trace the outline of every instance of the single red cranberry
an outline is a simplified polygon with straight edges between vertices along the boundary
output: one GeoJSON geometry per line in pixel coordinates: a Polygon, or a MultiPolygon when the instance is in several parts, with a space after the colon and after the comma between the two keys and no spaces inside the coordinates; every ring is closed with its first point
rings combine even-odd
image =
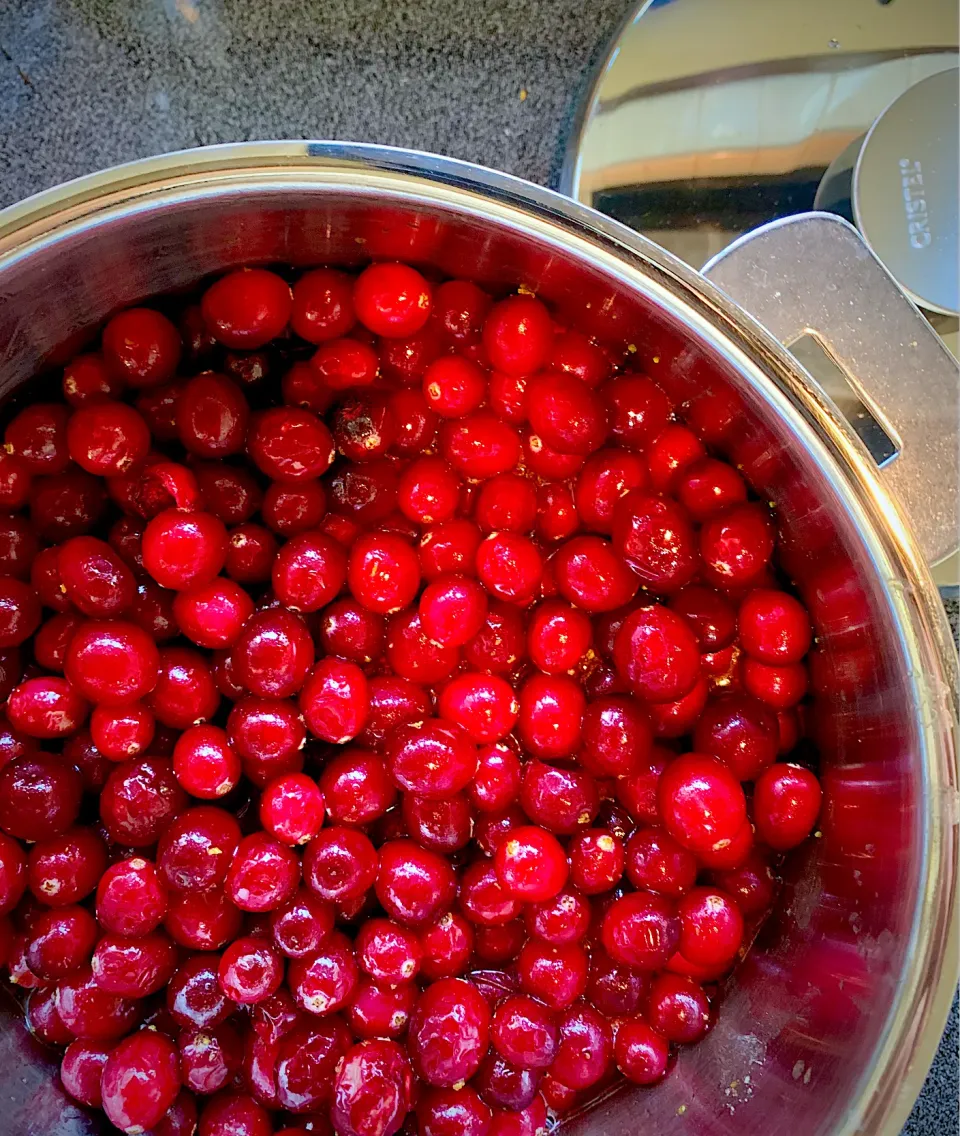
{"type": "Polygon", "coordinates": [[[334,908],[332,904],[316,896],[301,886],[292,899],[272,912],[270,916],[270,927],[274,943],[284,956],[291,958],[306,957],[316,951],[332,930],[334,921],[334,908]]]}
{"type": "Polygon", "coordinates": [[[596,949],[591,957],[590,979],[586,994],[586,1001],[609,1018],[617,1018],[637,1013],[645,1001],[649,986],[649,975],[633,967],[614,961],[604,951],[596,949]]]}
{"type": "Polygon", "coordinates": [[[177,415],[177,402],[186,384],[185,380],[176,380],[170,383],[143,389],[136,399],[136,408],[147,423],[154,440],[169,442],[178,440],[179,435],[177,415]]]}
{"type": "Polygon", "coordinates": [[[756,849],[752,849],[743,864],[732,870],[720,870],[712,873],[712,880],[736,902],[744,918],[762,914],[770,908],[776,895],[777,879],[768,857],[756,849]]]}
{"type": "Polygon", "coordinates": [[[244,838],[233,856],[226,879],[226,892],[231,901],[242,910],[256,912],[271,911],[285,903],[293,896],[300,881],[300,862],[291,850],[266,833],[260,832],[244,838]]]}
{"type": "Polygon", "coordinates": [[[669,1056],[669,1045],[665,1037],[642,1018],[636,1017],[621,1023],[617,1031],[614,1046],[615,1061],[619,1070],[627,1079],[636,1084],[649,1085],[659,1081],[666,1073],[669,1056]]]}
{"type": "Polygon", "coordinates": [[[579,521],[574,502],[572,490],[568,484],[560,483],[549,483],[540,486],[537,492],[537,515],[536,530],[539,537],[547,542],[554,543],[567,539],[575,533],[579,527],[579,521]]]}
{"type": "Polygon", "coordinates": [[[387,396],[375,391],[363,391],[343,399],[337,407],[333,422],[333,434],[337,449],[344,457],[354,462],[368,462],[383,457],[398,437],[399,426],[387,396]]]}
{"type": "Polygon", "coordinates": [[[517,963],[521,986],[524,992],[555,1010],[562,1010],[572,1005],[586,990],[588,979],[588,961],[586,953],[578,943],[552,944],[531,938],[522,948],[517,963]]]}
{"type": "Polygon", "coordinates": [[[768,665],[750,657],[743,659],[741,672],[744,688],[749,694],[777,710],[786,710],[796,705],[806,694],[809,681],[806,665],[799,663],[783,665],[768,665]]]}
{"type": "Polygon", "coordinates": [[[122,1041],[109,1055],[104,1065],[101,1084],[102,1106],[109,1120],[123,1132],[143,1132],[158,1123],[176,1099],[181,1087],[178,1050],[172,1041],[160,1032],[145,1029],[122,1041]]]}
{"type": "Polygon", "coordinates": [[[157,863],[165,881],[172,890],[182,892],[201,891],[223,887],[231,860],[238,847],[241,837],[240,827],[236,819],[224,809],[211,806],[197,806],[180,813],[170,824],[160,838],[157,853],[157,863]]]}
{"type": "Polygon", "coordinates": [[[692,753],[678,758],[669,764],[661,776],[657,788],[658,807],[667,832],[686,847],[698,854],[712,851],[729,844],[743,826],[746,816],[744,795],[739,783],[727,766],[713,757],[692,753]]]}
{"type": "Polygon", "coordinates": [[[528,478],[512,472],[499,474],[484,482],[479,491],[474,512],[475,521],[483,532],[488,533],[505,531],[525,533],[533,528],[537,518],[537,492],[535,484],[528,478]]]}
{"type": "Polygon", "coordinates": [[[69,421],[67,432],[67,444],[71,459],[89,473],[102,477],[109,477],[126,473],[145,459],[150,448],[150,431],[142,416],[132,407],[120,402],[107,401],[81,407],[74,412],[69,421]]]}
{"type": "Polygon", "coordinates": [[[363,971],[373,979],[393,986],[412,981],[418,972],[422,955],[422,948],[416,933],[387,919],[372,919],[363,924],[358,933],[354,946],[358,964],[363,971]]]}
{"type": "Polygon", "coordinates": [[[322,829],[308,845],[303,862],[304,881],[315,894],[330,902],[343,902],[361,897],[374,883],[378,868],[378,854],[370,840],[364,833],[344,827],[336,826],[322,829]]]}
{"type": "Polygon", "coordinates": [[[227,736],[230,746],[241,761],[244,775],[261,789],[275,777],[288,773],[300,772],[303,767],[302,749],[306,739],[306,728],[295,702],[277,699],[243,697],[236,702],[227,721],[227,736]]]}
{"type": "Polygon", "coordinates": [[[511,1064],[491,1051],[483,1060],[473,1082],[482,1099],[490,1106],[518,1111],[528,1107],[536,1097],[542,1074],[538,1071],[521,1069],[511,1064]]]}
{"type": "Polygon", "coordinates": [[[326,492],[320,481],[308,481],[292,484],[272,481],[264,494],[260,509],[263,520],[270,529],[285,536],[289,536],[315,529],[321,522],[326,512],[327,501],[326,492]]]}
{"type": "Polygon", "coordinates": [[[441,978],[458,976],[464,972],[473,951],[475,937],[473,927],[461,914],[453,912],[446,912],[420,930],[422,950],[421,972],[425,978],[435,981],[441,978]]]}
{"type": "Polygon", "coordinates": [[[690,1044],[698,1040],[706,1031],[710,1018],[709,1002],[702,988],[689,977],[665,972],[654,977],[648,1001],[647,1015],[650,1025],[669,1041],[679,1044],[690,1044]]]}
{"type": "Polygon", "coordinates": [[[808,614],[805,609],[795,598],[784,592],[773,589],[755,589],[746,596],[740,606],[737,621],[742,645],[750,656],[765,664],[782,666],[799,663],[809,649],[812,639],[812,631],[808,614]]]}
{"type": "Polygon", "coordinates": [[[342,744],[356,737],[363,728],[368,714],[369,700],[367,680],[362,670],[354,663],[328,656],[318,662],[307,679],[299,696],[299,706],[310,732],[323,740],[338,744],[342,744]]]}
{"type": "Polygon", "coordinates": [[[566,882],[568,871],[565,852],[555,837],[537,826],[526,826],[514,830],[499,847],[494,858],[495,871],[500,882],[513,897],[528,902],[543,902],[558,894],[566,882]]]}
{"type": "Polygon", "coordinates": [[[197,1136],[271,1136],[273,1126],[268,1110],[251,1096],[235,1091],[223,1091],[214,1096],[204,1105],[197,1130],[197,1136]]]}
{"type": "Polygon", "coordinates": [[[278,544],[272,533],[261,525],[253,524],[241,524],[229,533],[224,569],[231,578],[242,584],[259,584],[269,579],[278,544]]]}
{"type": "Polygon", "coordinates": [[[483,321],[491,305],[491,298],[472,281],[454,279],[445,282],[437,287],[434,297],[434,312],[442,327],[444,335],[452,345],[463,345],[477,342],[480,338],[483,321]]]}
{"type": "Polygon", "coordinates": [[[725,589],[749,584],[764,571],[770,560],[775,542],[775,531],[767,511],[759,504],[751,503],[736,506],[709,520],[702,526],[700,534],[700,553],[710,579],[725,589]]]}
{"type": "Polygon", "coordinates": [[[559,1032],[553,1014],[541,1004],[526,996],[521,995],[507,998],[497,1008],[491,1020],[491,1041],[494,1047],[503,1058],[519,1068],[542,1069],[549,1067],[555,1058],[559,1042],[559,1032]]]}
{"type": "Polygon", "coordinates": [[[504,675],[510,674],[526,654],[526,634],[522,616],[514,605],[494,601],[489,606],[483,627],[464,647],[464,654],[467,661],[475,670],[504,675]]]}
{"type": "Polygon", "coordinates": [[[191,727],[183,732],[176,743],[173,754],[173,766],[175,777],[182,787],[194,797],[211,800],[219,798],[230,792],[238,783],[241,773],[241,762],[235,751],[228,743],[226,733],[218,727],[207,724],[200,724],[191,727]]]}
{"type": "Polygon", "coordinates": [[[107,865],[106,852],[102,838],[92,829],[76,825],[60,835],[39,841],[31,848],[28,859],[28,881],[31,892],[42,903],[52,908],[78,903],[94,890],[107,865]]]}
{"type": "Polygon", "coordinates": [[[386,740],[385,759],[393,781],[402,789],[428,797],[443,797],[461,790],[469,783],[477,768],[476,750],[465,730],[454,723],[432,718],[424,721],[402,724],[396,727],[386,740]]]}
{"type": "Polygon", "coordinates": [[[391,1136],[399,1130],[413,1101],[413,1076],[405,1051],[395,1042],[384,1039],[375,1039],[358,1043],[348,1050],[336,1074],[330,1115],[336,1130],[342,1136],[391,1136]]]}
{"type": "Polygon", "coordinates": [[[30,991],[24,1005],[24,1023],[28,1031],[37,1041],[50,1046],[65,1046],[75,1040],[75,1035],[65,1024],[59,1014],[56,1003],[56,988],[44,985],[30,991]]]}
{"type": "Polygon", "coordinates": [[[483,343],[493,369],[509,375],[527,375],[539,370],[546,362],[552,345],[553,327],[549,312],[543,303],[531,295],[514,295],[494,304],[483,323],[483,343]]]}
{"type": "Polygon", "coordinates": [[[33,643],[34,656],[38,664],[46,670],[63,672],[66,651],[72,637],[85,621],[78,613],[65,612],[56,614],[49,619],[38,629],[33,643]]]}
{"type": "Polygon", "coordinates": [[[491,1130],[492,1110],[473,1089],[468,1087],[460,1089],[431,1088],[419,1100],[416,1107],[418,1130],[421,1136],[486,1136],[491,1130]]]}
{"type": "Polygon", "coordinates": [[[79,1039],[70,1043],[64,1053],[60,1068],[60,1080],[67,1093],[74,1099],[90,1108],[100,1108],[102,1103],[101,1085],[102,1071],[107,1059],[114,1047],[113,1043],[84,1040],[79,1039]]]}
{"type": "Polygon", "coordinates": [[[187,805],[186,795],[174,776],[172,764],[168,759],[148,757],[120,764],[111,773],[100,796],[100,817],[111,839],[120,844],[131,847],[148,847],[153,844],[172,821],[187,805]]]}
{"type": "Polygon", "coordinates": [[[184,730],[213,716],[219,705],[220,697],[210,668],[205,658],[197,652],[186,648],[168,647],[161,649],[157,682],[145,701],[159,722],[175,729],[184,730]]]}
{"type": "Polygon", "coordinates": [[[638,771],[649,756],[652,743],[652,734],[648,717],[643,708],[631,699],[615,695],[597,697],[587,705],[582,720],[582,745],[579,755],[579,761],[587,771],[598,777],[618,777],[630,775],[638,771]]]}
{"type": "Polygon", "coordinates": [[[801,766],[788,763],[779,763],[770,767],[758,778],[754,790],[754,817],[758,838],[777,851],[786,851],[802,843],[813,829],[819,815],[822,799],[821,787],[815,775],[801,766]]]}
{"type": "Polygon", "coordinates": [[[256,466],[274,481],[294,483],[319,477],[329,468],[335,455],[335,447],[331,433],[320,418],[308,410],[290,407],[276,407],[255,413],[251,418],[247,442],[247,452],[256,466]]]}
{"type": "Polygon", "coordinates": [[[672,408],[670,401],[661,389],[648,377],[638,374],[626,374],[609,379],[599,390],[608,405],[610,434],[622,445],[630,449],[643,451],[667,428],[672,408]]]}
{"type": "Polygon", "coordinates": [[[344,335],[352,328],[355,322],[352,294],[352,281],[346,274],[332,269],[318,268],[305,273],[293,286],[293,299],[290,321],[293,331],[302,338],[316,344],[344,335]]]}
{"type": "Polygon", "coordinates": [[[488,404],[498,417],[506,422],[519,425],[525,422],[527,417],[526,394],[528,375],[508,375],[494,370],[488,377],[488,404]]]}
{"type": "Polygon", "coordinates": [[[533,822],[558,835],[571,835],[579,829],[590,825],[599,811],[599,797],[595,779],[580,771],[550,766],[534,759],[525,764],[520,799],[523,809],[533,822]]]}
{"type": "Polygon", "coordinates": [[[569,756],[579,748],[582,734],[582,720],[586,704],[581,687],[575,680],[565,675],[534,674],[524,683],[519,693],[519,735],[525,749],[536,757],[553,758],[569,756]]]}
{"type": "Polygon", "coordinates": [[[729,463],[712,458],[705,457],[689,466],[678,478],[676,489],[677,496],[694,520],[702,523],[731,507],[745,502],[747,497],[746,485],[740,474],[729,463]]]}
{"type": "Polygon", "coordinates": [[[608,1070],[612,1062],[613,1042],[609,1022],[590,1005],[570,1007],[562,1016],[559,1023],[560,1039],[555,1059],[551,1069],[552,1075],[573,1089],[583,1090],[597,1083],[608,1070]]]}
{"type": "Polygon", "coordinates": [[[190,1090],[199,1094],[207,1095],[217,1092],[228,1084],[240,1069],[243,1057],[243,1040],[238,1029],[227,1021],[209,1029],[185,1029],[179,1034],[178,1045],[181,1072],[184,1085],[190,1090]]]}
{"type": "Polygon", "coordinates": [[[264,493],[252,471],[244,467],[233,467],[218,461],[194,461],[191,467],[198,483],[199,502],[206,511],[214,515],[226,525],[236,525],[249,521],[258,510],[264,511],[264,519],[268,520],[264,493]]]}
{"type": "Polygon", "coordinates": [[[123,377],[110,372],[102,355],[92,352],[74,357],[64,368],[62,387],[64,398],[71,406],[78,407],[118,399],[123,393],[125,385],[123,377]]]}
{"type": "Polygon", "coordinates": [[[209,512],[182,512],[176,509],[169,509],[152,518],[144,531],[142,543],[144,568],[161,586],[178,590],[184,590],[210,583],[222,569],[226,559],[227,535],[223,522],[209,512]]]}
{"type": "Polygon", "coordinates": [[[403,797],[401,809],[403,820],[410,837],[423,847],[449,855],[463,848],[469,843],[473,828],[473,816],[470,804],[464,794],[459,793],[442,800],[432,799],[407,793],[403,797]]]}
{"type": "Polygon", "coordinates": [[[744,926],[743,917],[734,899],[723,892],[710,887],[697,887],[683,897],[678,908],[681,924],[679,950],[684,959],[693,964],[710,968],[727,966],[732,962],[740,948],[743,938],[744,926]]]}
{"type": "Polygon", "coordinates": [[[214,954],[204,953],[191,955],[181,965],[169,983],[165,995],[166,1006],[175,1023],[183,1029],[212,1029],[226,1020],[235,1009],[220,987],[218,976],[219,957],[214,954]]]}
{"type": "Polygon", "coordinates": [[[61,586],[72,603],[83,613],[92,617],[108,618],[119,615],[130,607],[134,597],[136,586],[132,573],[107,543],[92,537],[78,535],[61,546],[58,567],[61,586]]]}
{"type": "Polygon", "coordinates": [[[224,376],[206,371],[187,382],[182,391],[177,406],[177,417],[180,441],[190,453],[209,458],[221,458],[241,451],[244,445],[249,417],[249,406],[243,393],[236,384],[224,376]]]}
{"type": "Polygon", "coordinates": [[[68,408],[62,404],[36,403],[22,409],[5,427],[4,438],[6,452],[18,457],[29,473],[35,475],[51,475],[63,473],[68,467],[70,460],[67,443],[68,408]]]}
{"type": "Polygon", "coordinates": [[[412,1013],[407,1044],[416,1073],[431,1085],[450,1087],[467,1080],[476,1072],[487,1049],[490,1021],[490,1011],[484,998],[470,982],[456,978],[446,978],[435,982],[422,993],[412,1013]]]}
{"type": "Polygon", "coordinates": [[[614,656],[617,668],[636,695],[652,702],[672,702],[687,693],[696,683],[700,670],[700,653],[696,638],[689,626],[682,618],[668,609],[655,605],[636,610],[628,615],[617,633],[614,646],[614,656]]]}
{"type": "Polygon", "coordinates": [[[500,812],[517,799],[520,787],[521,773],[520,763],[515,753],[506,744],[483,745],[478,752],[478,769],[467,789],[468,798],[475,808],[485,813],[500,812]]]}
{"type": "Polygon", "coordinates": [[[477,925],[475,936],[475,956],[478,961],[486,966],[506,965],[515,959],[527,937],[526,929],[523,920],[519,917],[505,924],[493,925],[477,925]]]}
{"type": "Polygon", "coordinates": [[[626,851],[626,871],[631,882],[636,888],[667,896],[680,897],[691,889],[696,881],[697,865],[694,855],[663,830],[653,827],[646,827],[637,830],[630,838],[626,851]]]}
{"type": "Polygon", "coordinates": [[[596,387],[609,375],[610,363],[606,352],[585,335],[577,331],[568,329],[554,339],[548,362],[548,370],[562,373],[576,378],[590,388],[596,387]]]}
{"type": "Polygon", "coordinates": [[[218,971],[219,982],[225,994],[235,1003],[246,1005],[261,1001],[274,993],[279,987],[283,979],[283,960],[278,951],[267,941],[258,937],[248,937],[235,940],[226,947],[220,959],[218,971]]]}
{"type": "Polygon", "coordinates": [[[104,329],[102,337],[102,353],[108,372],[129,386],[140,389],[154,387],[170,381],[173,377],[180,359],[182,346],[179,333],[174,325],[160,313],[148,308],[131,308],[112,317],[104,329]]]}
{"type": "Polygon", "coordinates": [[[567,849],[569,860],[571,881],[584,895],[593,895],[610,891],[618,884],[623,874],[625,857],[622,841],[604,828],[582,830],[571,838],[567,849]]]}
{"type": "Polygon", "coordinates": [[[486,382],[484,373],[478,365],[463,355],[445,355],[437,359],[428,366],[423,376],[423,393],[428,405],[435,413],[444,418],[459,418],[472,412],[480,406],[486,394],[486,382]]]}
{"type": "Polygon", "coordinates": [[[488,411],[482,409],[463,418],[445,423],[440,432],[441,451],[445,459],[463,476],[471,479],[484,480],[509,471],[517,466],[521,453],[520,439],[513,427],[488,411]]]}
{"type": "Polygon", "coordinates": [[[281,277],[265,269],[243,268],[229,273],[218,280],[205,291],[201,303],[202,315],[208,331],[223,345],[236,349],[255,349],[265,345],[282,334],[292,313],[292,293],[290,287],[281,277]]]}
{"type": "Polygon", "coordinates": [[[27,841],[46,840],[64,833],[75,821],[80,810],[82,783],[79,771],[58,757],[43,752],[17,758],[0,770],[0,828],[10,836],[27,841]]]}
{"type": "Polygon", "coordinates": [[[196,951],[210,951],[219,950],[238,936],[242,925],[242,914],[221,889],[204,892],[176,893],[171,896],[168,910],[164,923],[165,930],[179,946],[196,951]]]}
{"type": "Polygon", "coordinates": [[[152,861],[139,857],[134,857],[109,866],[103,874],[97,886],[96,903],[97,920],[106,932],[131,937],[147,935],[160,925],[168,909],[168,893],[165,883],[152,861]]]}
{"type": "Polygon", "coordinates": [[[44,981],[55,981],[72,973],[89,961],[97,940],[98,928],[93,916],[83,907],[72,905],[43,912],[32,925],[29,932],[26,959],[32,973],[44,981]]]}
{"type": "Polygon", "coordinates": [[[419,586],[419,567],[416,553],[407,541],[396,535],[380,532],[362,536],[355,541],[351,550],[346,578],[351,592],[358,602],[371,611],[386,614],[401,610],[413,600],[419,586]]]}
{"type": "Polygon", "coordinates": [[[761,702],[746,695],[731,694],[709,703],[697,723],[694,733],[694,746],[696,751],[717,757],[727,765],[738,781],[754,781],[776,760],[779,743],[779,730],[776,714],[761,702]]]}
{"type": "Polygon", "coordinates": [[[91,961],[92,972],[99,987],[109,993],[133,999],[149,996],[158,992],[166,986],[176,971],[179,956],[177,948],[167,935],[161,932],[133,939],[105,934],[98,942],[91,961]]]}
{"type": "Polygon", "coordinates": [[[704,446],[693,432],[684,426],[669,424],[649,446],[646,456],[649,469],[651,488],[660,493],[675,493],[680,478],[684,476],[686,470],[705,455],[704,446]]]}
{"type": "MultiPolygon", "coordinates": [[[[483,926],[502,926],[516,919],[522,908],[521,898],[510,891],[492,864],[481,859],[465,870],[461,878],[459,896],[459,904],[464,914],[471,922],[483,926]]],[[[516,825],[510,835],[524,827],[516,825]]],[[[506,839],[497,846],[497,850],[510,840],[506,839]]]]}
{"type": "Polygon", "coordinates": [[[457,519],[429,528],[423,534],[418,549],[421,571],[425,579],[432,580],[445,573],[458,573],[471,576],[476,574],[476,555],[481,539],[479,529],[472,521],[457,519]]]}
{"type": "Polygon", "coordinates": [[[527,400],[529,419],[532,427],[547,445],[561,453],[588,454],[598,450],[603,444],[607,431],[607,413],[602,398],[574,376],[561,373],[545,372],[531,376],[527,388],[527,400]]]}
{"type": "Polygon", "coordinates": [[[331,1013],[347,1005],[358,982],[359,973],[350,942],[345,936],[338,932],[332,932],[325,940],[317,952],[304,958],[291,960],[288,976],[289,987],[299,1008],[311,1014],[322,1015],[331,1013]]]}
{"type": "Polygon", "coordinates": [[[690,583],[698,569],[698,556],[693,528],[682,507],[669,499],[632,492],[617,505],[614,515],[613,545],[645,586],[656,592],[666,594],[677,590],[690,583]]]}
{"type": "Polygon", "coordinates": [[[299,1025],[285,1033],[279,1041],[274,1059],[268,1072],[271,1091],[276,1084],[276,1103],[307,1120],[304,1114],[311,1110],[327,1109],[331,1099],[336,1072],[353,1039],[341,1019],[336,1016],[331,1016],[322,1021],[299,1025]]]}
{"type": "MultiPolygon", "coordinates": [[[[364,463],[344,463],[332,476],[328,484],[333,510],[351,520],[358,526],[373,526],[391,514],[397,505],[398,472],[394,464],[385,458],[374,462],[364,463]]],[[[349,545],[358,534],[358,529],[347,526],[346,534],[341,538],[343,545],[349,545]]]]}
{"type": "Polygon", "coordinates": [[[260,820],[263,827],[282,843],[293,846],[306,843],[314,838],[322,826],[324,815],[324,798],[315,780],[301,773],[291,773],[273,780],[266,787],[261,797],[259,809],[260,820]]]}
{"type": "Polygon", "coordinates": [[[557,589],[563,597],[576,606],[590,612],[605,612],[614,610],[629,602],[637,592],[639,582],[616,554],[608,541],[596,536],[578,536],[568,541],[557,551],[552,560],[557,589]]]}
{"type": "Polygon", "coordinates": [[[452,867],[445,858],[408,840],[391,840],[381,846],[379,856],[380,861],[375,886],[376,895],[381,905],[392,918],[405,925],[416,926],[429,922],[450,906],[456,892],[456,881],[452,867]]]}
{"type": "Polygon", "coordinates": [[[263,698],[285,698],[297,693],[301,689],[314,662],[314,643],[302,619],[294,613],[278,608],[258,612],[249,619],[231,652],[239,680],[250,692],[263,698]]]}
{"type": "MultiPolygon", "coordinates": [[[[102,482],[76,467],[64,473],[36,479],[31,487],[30,502],[30,519],[37,536],[42,540],[61,541],[89,532],[101,518],[107,501],[107,495],[102,482]]],[[[46,550],[51,554],[56,554],[58,550],[46,550]]]]}
{"type": "Polygon", "coordinates": [[[389,404],[396,426],[396,435],[392,443],[393,451],[405,456],[415,456],[423,453],[433,445],[440,417],[429,406],[420,390],[397,390],[390,395],[389,404]]]}
{"type": "Polygon", "coordinates": [[[357,318],[366,328],[380,336],[400,339],[414,335],[424,327],[430,315],[432,303],[431,288],[421,274],[409,266],[398,263],[381,263],[370,265],[355,280],[353,290],[353,303],[357,318]]]}
{"type": "Polygon", "coordinates": [[[173,612],[181,631],[198,646],[213,649],[229,647],[236,642],[245,623],[253,615],[254,605],[248,594],[234,581],[219,577],[211,582],[177,593],[173,603],[173,612]]]}
{"type": "Polygon", "coordinates": [[[344,598],[324,607],[320,629],[321,645],[327,653],[357,663],[368,663],[381,654],[384,638],[384,621],[381,616],[368,610],[352,598],[344,598]]]}
{"type": "Polygon", "coordinates": [[[0,647],[9,648],[18,646],[27,640],[39,627],[41,619],[41,606],[37,593],[28,585],[19,580],[7,576],[0,578],[0,647]]]}
{"type": "Polygon", "coordinates": [[[616,900],[608,909],[603,918],[601,933],[603,945],[610,957],[619,962],[643,970],[656,970],[665,965],[677,948],[681,931],[681,925],[673,901],[665,897],[636,891],[616,900]]]}
{"type": "Polygon", "coordinates": [[[136,1002],[104,991],[96,983],[89,966],[84,966],[59,982],[56,992],[56,1008],[64,1025],[76,1037],[99,1041],[111,1041],[126,1035],[139,1019],[139,1009],[136,1002]]]}
{"type": "Polygon", "coordinates": [[[535,597],[543,571],[543,561],[539,551],[531,538],[515,533],[501,532],[488,536],[481,544],[477,553],[477,569],[480,580],[489,593],[497,598],[524,607],[535,597]]]}
{"type": "Polygon", "coordinates": [[[580,892],[568,885],[555,896],[546,901],[528,905],[524,913],[526,927],[530,934],[546,943],[558,946],[579,942],[586,934],[590,924],[591,912],[590,902],[580,892]]]}
{"type": "Polygon", "coordinates": [[[388,666],[396,674],[414,683],[433,684],[449,678],[455,670],[460,654],[456,647],[443,647],[428,638],[421,627],[418,613],[412,609],[392,616],[387,626],[385,655],[388,666]]]}
{"type": "Polygon", "coordinates": [[[158,683],[160,654],[152,638],[136,624],[120,621],[88,621],[76,632],[70,642],[65,659],[65,673],[80,696],[94,703],[115,706],[137,701],[151,692],[158,683]]]}

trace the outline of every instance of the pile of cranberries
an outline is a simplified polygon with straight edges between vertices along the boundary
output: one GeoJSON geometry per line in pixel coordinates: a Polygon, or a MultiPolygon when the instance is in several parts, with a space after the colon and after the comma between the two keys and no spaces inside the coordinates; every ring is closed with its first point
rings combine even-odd
{"type": "Polygon", "coordinates": [[[776,525],[736,469],[710,453],[657,383],[608,349],[559,324],[528,290],[496,300],[468,280],[433,281],[403,263],[375,263],[354,276],[320,267],[294,279],[261,268],[233,271],[207,286],[196,303],[121,311],[106,324],[98,350],[75,357],[62,374],[62,399],[10,411],[0,458],[0,953],[35,1038],[62,1049],[63,1089],[131,1136],[300,1136],[334,1131],[342,1136],[533,1136],[621,1076],[646,1086],[665,1076],[676,1047],[698,1041],[709,1027],[718,983],[746,949],[774,898],[779,857],[808,838],[820,812],[820,784],[799,750],[811,621],[773,572],[776,525]]]}

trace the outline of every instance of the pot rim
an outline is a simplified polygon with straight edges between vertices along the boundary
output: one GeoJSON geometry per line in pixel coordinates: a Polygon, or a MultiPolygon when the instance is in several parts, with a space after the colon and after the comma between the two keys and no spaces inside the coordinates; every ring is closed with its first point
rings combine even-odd
{"type": "Polygon", "coordinates": [[[957,661],[941,600],[909,526],[860,440],[787,351],[763,327],[693,269],[646,238],[586,206],[518,178],[455,159],[369,144],[311,141],[265,141],[200,148],[135,161],[56,186],[0,211],[0,269],[74,232],[121,215],[201,197],[241,194],[251,188],[348,189],[354,194],[423,202],[527,233],[569,255],[583,259],[659,305],[742,374],[752,390],[782,416],[829,481],[857,529],[896,625],[918,723],[924,807],[919,891],[898,996],[838,1133],[898,1133],[924,1081],[944,1026],[958,976],[958,783],[956,749],[957,661]]]}

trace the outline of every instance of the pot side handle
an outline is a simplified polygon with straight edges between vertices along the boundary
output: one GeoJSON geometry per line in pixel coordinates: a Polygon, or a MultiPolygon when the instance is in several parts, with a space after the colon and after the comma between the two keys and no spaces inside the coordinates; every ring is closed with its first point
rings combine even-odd
{"type": "Polygon", "coordinates": [[[792,352],[847,419],[877,461],[890,488],[903,505],[928,562],[935,563],[955,550],[958,543],[958,418],[960,386],[957,363],[931,327],[849,223],[831,213],[807,213],[775,221],[743,236],[707,263],[702,273],[762,324],[792,352]]]}

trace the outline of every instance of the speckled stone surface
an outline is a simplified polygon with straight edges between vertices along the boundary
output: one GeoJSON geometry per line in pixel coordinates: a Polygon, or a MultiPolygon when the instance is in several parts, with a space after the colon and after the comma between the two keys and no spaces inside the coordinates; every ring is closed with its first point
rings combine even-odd
{"type": "MultiPolygon", "coordinates": [[[[0,3],[0,207],[58,182],[124,161],[169,150],[228,141],[293,137],[362,140],[430,150],[472,160],[544,183],[554,180],[576,103],[588,71],[630,5],[619,0],[195,0],[8,0],[0,3]]],[[[942,1136],[957,1132],[958,1034],[956,1001],[938,1057],[905,1131],[910,1136],[942,1136]]]]}

